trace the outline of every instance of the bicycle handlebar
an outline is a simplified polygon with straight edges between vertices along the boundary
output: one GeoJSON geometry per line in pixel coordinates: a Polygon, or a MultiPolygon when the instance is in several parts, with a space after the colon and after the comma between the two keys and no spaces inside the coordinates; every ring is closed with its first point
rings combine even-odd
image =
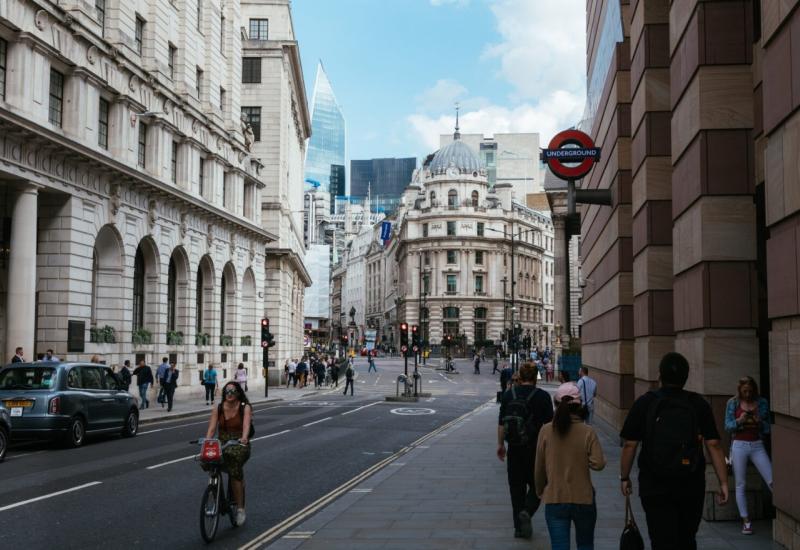
{"type": "MultiPolygon", "coordinates": [[[[240,439],[233,439],[228,441],[221,445],[221,450],[224,450],[229,447],[235,445],[240,445],[244,446],[245,444],[241,443],[240,439]]],[[[202,445],[205,441],[210,440],[214,440],[217,438],[198,438],[198,439],[190,441],[189,444],[196,445],[202,445]]]]}

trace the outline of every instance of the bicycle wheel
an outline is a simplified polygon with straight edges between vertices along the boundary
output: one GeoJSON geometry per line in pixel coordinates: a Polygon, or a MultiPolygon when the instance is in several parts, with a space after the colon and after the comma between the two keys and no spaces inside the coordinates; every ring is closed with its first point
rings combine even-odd
{"type": "Polygon", "coordinates": [[[205,542],[211,542],[215,537],[218,526],[220,512],[218,483],[210,483],[206,489],[201,500],[200,519],[200,528],[202,537],[205,542]]]}

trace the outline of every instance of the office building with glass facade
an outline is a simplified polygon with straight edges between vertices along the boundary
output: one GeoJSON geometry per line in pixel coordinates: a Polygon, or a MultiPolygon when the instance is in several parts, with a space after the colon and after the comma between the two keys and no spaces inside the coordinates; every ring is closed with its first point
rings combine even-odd
{"type": "Polygon", "coordinates": [[[308,144],[305,166],[306,186],[311,187],[317,185],[322,192],[331,192],[331,182],[334,166],[341,167],[336,169],[335,179],[340,182],[344,179],[343,168],[345,164],[345,146],[346,130],[344,117],[321,61],[318,65],[312,100],[312,134],[308,144]]]}
{"type": "Polygon", "coordinates": [[[393,212],[400,203],[400,199],[406,187],[410,182],[416,167],[416,158],[388,158],[351,161],[350,194],[351,199],[371,197],[372,206],[378,211],[389,213],[393,212]]]}

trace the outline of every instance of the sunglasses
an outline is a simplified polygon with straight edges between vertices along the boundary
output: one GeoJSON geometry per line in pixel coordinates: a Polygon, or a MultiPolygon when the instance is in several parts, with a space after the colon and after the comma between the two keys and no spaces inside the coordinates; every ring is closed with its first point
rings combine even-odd
{"type": "Polygon", "coordinates": [[[227,389],[225,390],[224,390],[223,394],[227,396],[228,395],[236,395],[238,394],[237,390],[233,389],[227,389]]]}

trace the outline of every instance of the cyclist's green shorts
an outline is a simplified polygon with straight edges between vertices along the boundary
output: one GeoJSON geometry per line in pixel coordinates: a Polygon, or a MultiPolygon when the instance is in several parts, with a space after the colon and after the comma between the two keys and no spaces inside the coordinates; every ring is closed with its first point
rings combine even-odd
{"type": "MultiPolygon", "coordinates": [[[[235,445],[223,450],[224,470],[228,472],[231,478],[240,481],[244,479],[243,468],[250,456],[250,444],[245,446],[235,445]]],[[[219,440],[223,444],[229,440],[241,438],[241,434],[234,434],[229,432],[219,431],[219,440]]]]}

